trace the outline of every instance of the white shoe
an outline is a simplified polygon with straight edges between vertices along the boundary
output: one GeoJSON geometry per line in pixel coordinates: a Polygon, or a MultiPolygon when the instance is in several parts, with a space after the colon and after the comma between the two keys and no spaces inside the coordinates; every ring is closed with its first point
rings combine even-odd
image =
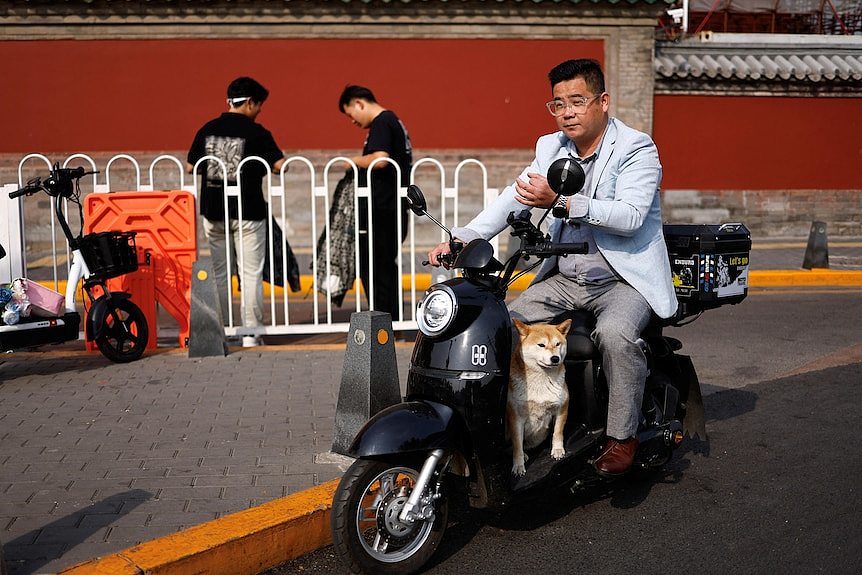
{"type": "Polygon", "coordinates": [[[242,341],[242,347],[249,348],[258,346],[261,342],[259,337],[255,336],[243,336],[242,341]]]}

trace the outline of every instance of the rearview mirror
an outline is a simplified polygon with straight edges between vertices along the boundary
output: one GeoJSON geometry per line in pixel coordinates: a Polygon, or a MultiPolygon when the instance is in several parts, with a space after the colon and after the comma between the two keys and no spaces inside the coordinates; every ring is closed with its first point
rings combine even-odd
{"type": "Polygon", "coordinates": [[[427,205],[423,193],[419,187],[415,185],[409,185],[406,191],[406,197],[409,208],[415,214],[420,216],[427,214],[427,205]]]}
{"type": "Polygon", "coordinates": [[[547,174],[547,179],[552,191],[563,196],[571,196],[577,193],[583,188],[585,181],[585,174],[579,163],[571,158],[562,158],[553,162],[549,168],[547,174]]]}
{"type": "Polygon", "coordinates": [[[422,191],[418,186],[411,184],[406,191],[406,200],[411,211],[418,216],[424,216],[430,219],[448,235],[451,243],[452,239],[451,231],[427,211],[427,207],[426,200],[422,191]]]}

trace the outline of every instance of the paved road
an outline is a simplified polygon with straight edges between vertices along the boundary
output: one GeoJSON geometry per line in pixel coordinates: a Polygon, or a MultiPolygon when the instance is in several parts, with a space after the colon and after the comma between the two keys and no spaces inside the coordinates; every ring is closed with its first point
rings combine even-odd
{"type": "MultiPolygon", "coordinates": [[[[857,444],[862,402],[862,291],[781,291],[760,292],[741,305],[709,313],[693,325],[674,331],[695,359],[705,390],[710,442],[687,442],[661,475],[633,477],[609,491],[550,497],[535,504],[518,506],[499,516],[467,514],[453,525],[427,574],[546,573],[798,573],[856,574],[862,557],[862,478],[862,455],[857,444]]],[[[346,574],[329,547],[267,572],[271,575],[307,573],[346,574]]]]}

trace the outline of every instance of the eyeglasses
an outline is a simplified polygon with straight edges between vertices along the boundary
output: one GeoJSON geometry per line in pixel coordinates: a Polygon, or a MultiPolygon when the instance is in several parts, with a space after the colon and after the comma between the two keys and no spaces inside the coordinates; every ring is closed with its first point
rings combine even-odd
{"type": "Polygon", "coordinates": [[[570,107],[574,113],[583,113],[592,101],[601,97],[603,93],[590,98],[582,97],[573,98],[569,101],[557,100],[553,100],[546,103],[545,105],[551,115],[557,117],[563,115],[570,107]]]}

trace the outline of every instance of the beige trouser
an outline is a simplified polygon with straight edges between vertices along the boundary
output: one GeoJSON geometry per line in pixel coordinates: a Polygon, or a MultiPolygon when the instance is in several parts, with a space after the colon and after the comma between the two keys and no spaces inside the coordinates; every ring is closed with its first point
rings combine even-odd
{"type": "Polygon", "coordinates": [[[232,309],[232,301],[227,271],[229,258],[231,268],[241,270],[241,305],[242,325],[246,327],[257,327],[263,325],[263,296],[262,275],[265,257],[266,241],[266,220],[245,220],[240,226],[240,220],[229,219],[231,239],[234,241],[227,241],[224,221],[213,221],[203,218],[204,230],[209,243],[223,320],[226,325],[237,324],[235,317],[231,323],[232,309]]]}

